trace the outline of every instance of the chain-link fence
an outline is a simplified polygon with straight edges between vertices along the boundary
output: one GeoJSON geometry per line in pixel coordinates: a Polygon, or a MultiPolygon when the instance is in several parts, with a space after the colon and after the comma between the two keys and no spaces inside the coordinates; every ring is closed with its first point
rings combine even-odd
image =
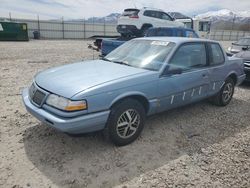
{"type": "Polygon", "coordinates": [[[229,30],[214,30],[210,31],[209,35],[209,39],[223,41],[236,41],[241,38],[243,37],[250,36],[250,31],[245,31],[229,30]]]}
{"type": "Polygon", "coordinates": [[[27,23],[28,25],[28,32],[29,38],[33,38],[33,33],[34,31],[38,31],[40,33],[40,37],[44,39],[84,39],[89,38],[95,36],[115,36],[119,35],[116,30],[116,24],[111,24],[104,21],[103,23],[87,22],[85,20],[81,21],[64,21],[63,19],[54,21],[48,20],[30,19],[15,19],[0,18],[0,20],[27,23]]]}

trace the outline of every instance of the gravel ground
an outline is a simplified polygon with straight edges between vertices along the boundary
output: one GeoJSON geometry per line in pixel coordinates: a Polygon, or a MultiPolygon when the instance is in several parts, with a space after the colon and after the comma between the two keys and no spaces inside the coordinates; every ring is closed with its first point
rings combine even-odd
{"type": "MultiPolygon", "coordinates": [[[[232,101],[227,107],[216,107],[204,101],[156,115],[148,118],[144,131],[138,140],[132,144],[119,148],[105,142],[99,133],[74,138],[54,130],[41,123],[27,113],[22,103],[20,94],[23,88],[28,86],[36,73],[50,67],[75,62],[84,59],[96,58],[98,54],[93,54],[86,46],[90,41],[63,40],[62,41],[0,42],[0,101],[1,105],[0,114],[0,187],[11,187],[15,188],[26,187],[40,188],[45,187],[172,187],[250,187],[250,83],[237,87],[232,101]]],[[[225,41],[223,46],[227,47],[230,43],[225,41]]]]}

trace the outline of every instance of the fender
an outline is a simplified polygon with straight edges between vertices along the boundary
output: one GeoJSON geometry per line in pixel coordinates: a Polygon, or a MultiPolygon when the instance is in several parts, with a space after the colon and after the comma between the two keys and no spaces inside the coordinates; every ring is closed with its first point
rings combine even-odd
{"type": "Polygon", "coordinates": [[[156,113],[157,111],[158,106],[159,104],[159,100],[155,98],[153,99],[148,99],[148,97],[143,93],[137,91],[133,91],[131,92],[127,92],[122,94],[118,96],[112,101],[110,106],[108,107],[110,108],[117,102],[120,100],[124,99],[124,98],[136,96],[142,97],[146,99],[148,104],[148,108],[147,115],[151,115],[156,113]]]}
{"type": "Polygon", "coordinates": [[[140,96],[144,98],[149,102],[149,101],[145,94],[141,92],[137,91],[131,91],[129,92],[123,93],[120,95],[119,95],[113,100],[112,101],[109,107],[109,108],[115,104],[117,102],[122,99],[132,96],[140,96]]]}

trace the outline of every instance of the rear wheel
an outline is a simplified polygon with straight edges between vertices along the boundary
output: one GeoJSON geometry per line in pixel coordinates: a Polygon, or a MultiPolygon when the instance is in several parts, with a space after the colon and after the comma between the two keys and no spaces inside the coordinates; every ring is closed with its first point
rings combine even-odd
{"type": "Polygon", "coordinates": [[[147,31],[149,31],[147,30],[153,26],[147,25],[145,26],[143,26],[141,30],[141,36],[145,37],[143,36],[145,36],[147,31]]]}
{"type": "Polygon", "coordinates": [[[141,103],[136,100],[132,99],[126,99],[112,107],[111,111],[110,116],[107,123],[106,133],[109,139],[116,145],[121,146],[126,145],[132,142],[137,139],[143,129],[145,120],[145,110],[141,103]]]}
{"type": "Polygon", "coordinates": [[[212,98],[212,103],[214,103],[216,105],[221,106],[225,106],[230,103],[231,100],[233,96],[234,92],[234,88],[235,84],[232,78],[229,77],[225,82],[223,86],[218,94],[212,98]]]}

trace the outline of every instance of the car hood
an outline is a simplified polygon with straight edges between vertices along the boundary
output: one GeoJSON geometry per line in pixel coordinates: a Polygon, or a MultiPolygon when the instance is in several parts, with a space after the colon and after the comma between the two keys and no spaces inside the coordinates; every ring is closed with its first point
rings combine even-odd
{"type": "Polygon", "coordinates": [[[249,50],[247,51],[242,51],[236,54],[235,56],[241,58],[245,59],[246,60],[250,60],[250,51],[249,50]]]}
{"type": "Polygon", "coordinates": [[[240,45],[232,45],[230,49],[231,52],[233,53],[237,53],[241,51],[242,51],[242,47],[244,46],[240,45]]]}
{"type": "Polygon", "coordinates": [[[42,88],[50,92],[67,98],[71,98],[76,94],[80,92],[95,86],[112,81],[137,74],[141,74],[149,71],[143,69],[131,67],[126,65],[123,65],[101,60],[91,60],[93,61],[88,61],[71,64],[49,69],[37,74],[35,78],[36,84],[42,88]]]}

